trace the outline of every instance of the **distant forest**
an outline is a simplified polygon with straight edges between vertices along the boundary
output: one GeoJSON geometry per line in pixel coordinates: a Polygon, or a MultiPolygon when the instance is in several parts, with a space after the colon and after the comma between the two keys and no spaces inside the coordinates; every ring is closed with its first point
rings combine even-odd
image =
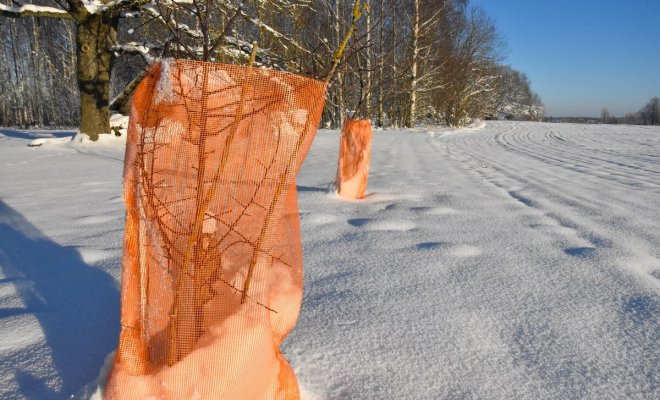
{"type": "Polygon", "coordinates": [[[39,6],[27,5],[21,0],[0,0],[0,126],[83,126],[90,130],[108,130],[107,122],[93,124],[90,105],[101,109],[100,118],[107,120],[110,110],[125,111],[129,92],[146,66],[160,58],[185,58],[216,62],[246,64],[254,42],[258,45],[255,66],[274,68],[321,79],[330,73],[336,51],[349,29],[354,31],[331,79],[323,120],[324,126],[337,127],[347,114],[371,119],[375,126],[412,127],[423,122],[438,122],[460,127],[475,118],[543,119],[543,105],[538,95],[532,91],[526,74],[502,64],[502,51],[506,47],[491,18],[481,9],[470,5],[468,0],[267,0],[253,1],[199,0],[34,0],[39,6]]]}
{"type": "Polygon", "coordinates": [[[638,112],[629,112],[621,117],[617,117],[611,114],[608,108],[603,108],[600,117],[559,117],[547,116],[542,119],[547,122],[598,124],[617,124],[640,125],[660,125],[660,98],[656,97],[652,97],[638,112]]]}
{"type": "Polygon", "coordinates": [[[608,109],[604,108],[601,113],[601,116],[598,122],[608,124],[617,124],[621,123],[625,124],[648,125],[660,125],[660,100],[657,96],[651,98],[639,111],[626,113],[623,117],[618,117],[611,115],[608,109]]]}

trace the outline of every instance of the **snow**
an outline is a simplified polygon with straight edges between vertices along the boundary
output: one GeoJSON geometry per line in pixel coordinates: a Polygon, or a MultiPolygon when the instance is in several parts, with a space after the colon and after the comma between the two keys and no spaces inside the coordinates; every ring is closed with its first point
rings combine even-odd
{"type": "Polygon", "coordinates": [[[39,14],[66,15],[69,13],[67,11],[59,8],[53,7],[43,6],[31,4],[27,4],[19,6],[14,6],[14,7],[3,4],[0,3],[0,11],[4,11],[9,13],[20,14],[25,14],[29,15],[34,14],[39,14]]]}
{"type": "MultiPolygon", "coordinates": [[[[305,271],[305,290],[299,322],[282,347],[300,382],[304,399],[380,399],[519,398],[652,399],[659,398],[660,328],[660,128],[607,125],[553,124],[489,121],[461,131],[429,126],[411,131],[375,130],[367,198],[360,201],[343,201],[326,188],[335,175],[339,132],[320,130],[298,179],[305,271]]],[[[107,356],[116,347],[119,328],[119,280],[124,214],[121,198],[123,141],[108,134],[101,144],[69,139],[75,132],[2,130],[0,139],[0,399],[35,399],[90,398],[107,356]],[[26,145],[37,138],[59,139],[35,148],[26,145]]]]}
{"type": "Polygon", "coordinates": [[[39,147],[43,145],[66,145],[72,148],[80,147],[82,145],[81,149],[89,144],[95,144],[90,149],[110,147],[116,150],[117,146],[121,147],[125,146],[129,117],[119,114],[111,114],[109,121],[110,126],[114,133],[100,135],[96,142],[92,142],[87,135],[77,132],[72,136],[66,136],[48,137],[51,135],[38,135],[39,137],[30,141],[27,145],[31,147],[39,147]]]}
{"type": "MultiPolygon", "coordinates": [[[[153,63],[156,59],[149,54],[151,48],[147,46],[147,43],[130,42],[119,45],[119,44],[112,47],[112,50],[117,51],[121,51],[129,53],[137,53],[141,55],[147,64],[153,63]]],[[[133,33],[130,29],[129,34],[133,33]]]]}
{"type": "Polygon", "coordinates": [[[161,69],[159,78],[157,84],[157,93],[153,103],[158,104],[162,102],[174,102],[178,97],[174,90],[172,79],[173,68],[176,68],[176,60],[172,58],[168,58],[161,60],[160,65],[161,69]]]}

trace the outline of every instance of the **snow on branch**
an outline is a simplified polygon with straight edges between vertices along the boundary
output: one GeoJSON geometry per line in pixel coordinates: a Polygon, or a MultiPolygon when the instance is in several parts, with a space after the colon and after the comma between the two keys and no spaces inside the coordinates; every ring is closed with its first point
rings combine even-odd
{"type": "Polygon", "coordinates": [[[153,17],[153,19],[159,22],[170,29],[174,33],[181,32],[192,38],[197,39],[202,39],[203,35],[201,31],[196,29],[191,28],[186,24],[176,21],[170,18],[166,20],[160,12],[154,5],[150,4],[141,9],[153,17]]]}
{"type": "Polygon", "coordinates": [[[156,49],[160,49],[162,46],[150,45],[145,44],[147,43],[128,42],[130,43],[118,44],[112,47],[112,50],[116,52],[128,54],[137,54],[141,55],[147,64],[151,64],[155,59],[150,53],[150,51],[156,49]]]}
{"type": "Polygon", "coordinates": [[[101,1],[97,0],[82,0],[82,4],[85,9],[91,14],[101,13],[102,12],[109,8],[106,4],[101,3],[101,1]]]}
{"type": "Polygon", "coordinates": [[[18,6],[9,6],[0,3],[0,15],[13,18],[30,17],[44,17],[66,19],[71,19],[73,18],[68,11],[58,8],[46,6],[41,6],[29,4],[18,6]]]}

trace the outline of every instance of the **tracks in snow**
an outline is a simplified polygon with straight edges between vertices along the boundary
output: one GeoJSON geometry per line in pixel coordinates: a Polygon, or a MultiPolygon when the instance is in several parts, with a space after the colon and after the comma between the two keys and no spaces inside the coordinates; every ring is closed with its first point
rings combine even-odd
{"type": "Polygon", "coordinates": [[[565,248],[566,254],[584,256],[607,248],[619,252],[619,264],[652,286],[657,287],[660,268],[660,255],[658,248],[660,237],[657,227],[660,221],[660,129],[618,126],[492,122],[483,130],[474,133],[442,136],[438,139],[446,146],[450,157],[475,172],[485,181],[501,189],[504,194],[536,214],[536,221],[529,224],[551,228],[558,234],[574,240],[575,246],[565,248]]]}

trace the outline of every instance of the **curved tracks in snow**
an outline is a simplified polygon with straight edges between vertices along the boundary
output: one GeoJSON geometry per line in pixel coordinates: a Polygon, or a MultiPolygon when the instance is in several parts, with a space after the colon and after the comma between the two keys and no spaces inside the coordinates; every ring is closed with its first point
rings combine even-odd
{"type": "Polygon", "coordinates": [[[660,232],[657,228],[660,203],[660,132],[658,128],[603,125],[551,124],[510,122],[490,122],[485,130],[469,134],[448,135],[441,138],[453,159],[471,167],[486,181],[502,189],[509,196],[525,206],[539,211],[562,226],[573,230],[585,241],[581,249],[585,252],[600,249],[613,249],[619,252],[620,266],[634,273],[645,283],[657,288],[660,271],[660,232]]]}

